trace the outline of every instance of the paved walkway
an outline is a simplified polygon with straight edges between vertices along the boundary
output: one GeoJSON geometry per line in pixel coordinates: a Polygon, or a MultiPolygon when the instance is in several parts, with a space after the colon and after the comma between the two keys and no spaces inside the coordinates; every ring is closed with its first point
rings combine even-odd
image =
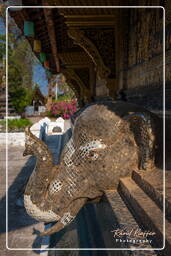
{"type": "MultiPolygon", "coordinates": [[[[8,230],[8,247],[16,249],[21,247],[32,249],[29,251],[15,251],[7,250],[5,243],[6,238],[5,207],[6,196],[5,187],[5,150],[3,147],[0,151],[0,173],[1,177],[0,192],[0,209],[1,213],[0,224],[0,256],[18,256],[23,255],[34,256],[39,254],[43,256],[48,254],[44,252],[37,251],[31,248],[46,247],[47,241],[37,236],[37,230],[42,231],[44,228],[44,224],[36,221],[27,215],[24,208],[22,206],[16,205],[17,198],[22,192],[23,184],[25,184],[33,169],[35,164],[35,157],[23,157],[22,155],[24,148],[22,147],[10,147],[8,161],[9,165],[8,172],[8,176],[9,212],[8,220],[9,225],[8,230]]],[[[88,232],[88,225],[85,223],[81,223],[86,220],[86,215],[92,218],[96,214],[92,213],[95,206],[88,204],[80,213],[77,219],[67,230],[67,231],[51,237],[51,245],[57,248],[61,247],[92,247],[88,244],[85,244],[86,241],[90,241],[92,239],[85,239],[85,235],[90,234],[96,230],[93,230],[99,226],[94,224],[92,226],[93,228],[92,232],[88,232]],[[84,242],[81,246],[78,244],[78,238],[80,239],[79,243],[84,242]],[[79,229],[76,233],[76,226],[83,229],[79,229]]],[[[63,146],[66,138],[63,140],[61,136],[56,137],[56,141],[53,136],[48,136],[47,141],[48,145],[54,156],[54,159],[57,160],[60,152],[57,149],[56,145],[63,146]]],[[[56,252],[54,255],[51,250],[48,256],[61,255],[78,255],[78,252],[65,252],[56,252]]],[[[97,241],[93,243],[99,243],[99,236],[97,241]]],[[[101,212],[105,210],[102,206],[101,212]]],[[[102,251],[103,256],[107,254],[102,251]]],[[[92,254],[85,254],[86,256],[90,256],[92,254]]],[[[166,159],[170,159],[168,154],[166,159]]],[[[85,255],[82,251],[80,255],[85,255]]],[[[171,166],[169,161],[166,162],[169,163],[169,167],[171,166]]],[[[69,123],[66,129],[69,128],[69,123]]],[[[92,223],[95,223],[94,219],[92,223]]]]}
{"type": "MultiPolygon", "coordinates": [[[[8,173],[8,203],[8,235],[7,244],[9,248],[14,248],[14,249],[22,247],[25,248],[41,248],[42,238],[38,238],[36,234],[36,229],[40,231],[44,229],[43,223],[38,222],[29,216],[27,214],[23,206],[16,205],[17,198],[22,192],[23,184],[25,184],[33,169],[35,164],[35,157],[28,157],[24,158],[22,155],[24,148],[22,147],[9,147],[9,157],[8,166],[9,164],[8,173]]],[[[5,209],[6,205],[5,200],[6,202],[5,181],[5,149],[1,149],[0,170],[1,177],[0,198],[1,196],[0,205],[1,216],[0,221],[0,246],[1,250],[0,255],[5,256],[7,255],[14,256],[27,255],[31,256],[33,255],[37,255],[37,253],[33,251],[12,251],[6,250],[6,243],[5,245],[6,237],[6,223],[5,221],[6,217],[6,213],[5,209]]]]}
{"type": "MultiPolygon", "coordinates": [[[[21,201],[16,200],[23,194],[24,185],[27,181],[31,174],[34,168],[36,159],[33,157],[23,157],[24,147],[13,147],[9,146],[8,153],[8,220],[8,229],[7,246],[15,250],[9,250],[6,247],[6,199],[7,201],[6,192],[6,156],[5,147],[0,147],[0,175],[1,179],[0,190],[0,210],[1,214],[0,223],[0,256],[16,256],[25,255],[34,256],[40,254],[43,256],[47,254],[46,250],[44,253],[31,248],[46,248],[49,242],[47,237],[37,237],[37,231],[44,231],[44,225],[42,222],[38,222],[27,214],[24,207],[21,205],[21,201]],[[15,251],[20,248],[29,248],[31,249],[26,251],[20,250],[15,251]]],[[[65,142],[65,135],[63,139],[61,135],[59,136],[48,136],[46,141],[54,157],[54,163],[56,164],[59,156],[61,147],[65,142]]],[[[69,130],[70,125],[69,122],[65,121],[65,131],[69,130]]]]}

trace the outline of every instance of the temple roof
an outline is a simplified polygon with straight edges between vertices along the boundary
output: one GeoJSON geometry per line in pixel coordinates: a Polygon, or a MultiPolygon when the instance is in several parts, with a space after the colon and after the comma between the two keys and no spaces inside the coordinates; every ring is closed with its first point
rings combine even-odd
{"type": "MultiPolygon", "coordinates": [[[[46,53],[50,62],[50,70],[54,73],[59,72],[60,67],[59,69],[58,65],[62,65],[65,66],[65,64],[59,56],[61,53],[72,52],[84,52],[82,48],[78,45],[73,43],[73,39],[68,36],[67,31],[69,27],[93,27],[94,25],[99,26],[112,26],[115,21],[117,10],[112,8],[54,8],[50,9],[36,8],[23,8],[19,11],[10,10],[10,14],[14,19],[18,26],[23,32],[24,21],[33,21],[35,28],[35,37],[33,38],[29,37],[28,39],[32,47],[34,39],[40,39],[42,46],[42,51],[46,53]]],[[[85,5],[85,2],[81,0],[69,1],[58,0],[58,1],[44,1],[39,0],[31,1],[26,0],[21,3],[25,6],[40,6],[44,5],[63,6],[63,5],[68,6],[80,6],[85,5]]],[[[105,0],[96,2],[88,0],[86,3],[87,6],[92,6],[96,5],[103,6],[119,5],[119,1],[105,0]]]]}
{"type": "MultiPolygon", "coordinates": [[[[21,31],[24,32],[24,21],[30,21],[34,23],[35,33],[35,37],[27,37],[33,49],[33,44],[35,39],[40,40],[42,45],[42,52],[46,53],[47,58],[49,61],[49,70],[54,74],[63,73],[68,84],[75,92],[80,101],[91,102],[93,98],[101,95],[115,97],[120,85],[118,81],[122,76],[122,86],[126,87],[127,75],[123,78],[122,73],[126,74],[129,64],[128,62],[134,59],[135,55],[141,58],[142,54],[141,52],[143,48],[141,44],[142,39],[146,40],[149,34],[148,29],[149,26],[145,26],[144,17],[147,16],[148,20],[154,25],[158,19],[159,23],[158,28],[160,30],[162,23],[160,17],[162,17],[162,9],[154,10],[151,8],[124,8],[131,6],[137,6],[137,1],[133,0],[122,1],[116,0],[56,0],[22,0],[23,4],[26,8],[22,7],[21,10],[14,11],[10,10],[10,14],[14,19],[21,31]],[[138,42],[133,44],[137,37],[138,42]],[[130,40],[130,37],[131,33],[134,34],[130,40]],[[35,8],[29,8],[29,6],[35,6],[35,8]],[[43,6],[48,6],[48,8],[43,8],[43,6]]],[[[160,5],[159,0],[138,1],[139,6],[147,6],[160,5]]],[[[145,43],[145,47],[148,48],[148,43],[145,43]]],[[[34,52],[37,56],[40,54],[34,52]]]]}

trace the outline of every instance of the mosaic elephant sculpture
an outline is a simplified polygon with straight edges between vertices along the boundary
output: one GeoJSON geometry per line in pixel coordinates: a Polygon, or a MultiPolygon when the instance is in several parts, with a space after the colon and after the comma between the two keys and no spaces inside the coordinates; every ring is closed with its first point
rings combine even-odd
{"type": "Polygon", "coordinates": [[[130,175],[133,169],[145,169],[150,170],[154,164],[156,141],[156,116],[144,109],[135,105],[122,102],[104,102],[90,105],[78,116],[75,122],[72,137],[65,146],[60,158],[60,165],[53,165],[52,156],[44,142],[40,140],[32,134],[29,128],[26,131],[26,142],[24,156],[29,154],[37,156],[37,161],[36,166],[27,184],[24,196],[24,202],[27,213],[39,221],[48,222],[57,221],[57,223],[39,235],[49,235],[60,230],[74,219],[81,208],[89,201],[102,196],[105,190],[117,188],[120,178],[130,175]]]}

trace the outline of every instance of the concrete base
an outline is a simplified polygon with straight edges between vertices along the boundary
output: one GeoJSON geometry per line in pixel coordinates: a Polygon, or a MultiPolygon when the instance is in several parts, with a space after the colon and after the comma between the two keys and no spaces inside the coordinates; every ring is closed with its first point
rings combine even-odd
{"type": "Polygon", "coordinates": [[[24,146],[25,142],[25,133],[23,132],[19,132],[21,133],[9,133],[6,135],[6,133],[0,133],[0,141],[1,145],[4,145],[5,147],[6,143],[6,138],[7,136],[7,144],[11,146],[24,146]]]}

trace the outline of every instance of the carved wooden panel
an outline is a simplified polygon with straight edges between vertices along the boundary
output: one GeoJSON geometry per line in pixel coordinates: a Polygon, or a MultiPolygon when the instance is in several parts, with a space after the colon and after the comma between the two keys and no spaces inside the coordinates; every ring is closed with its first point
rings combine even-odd
{"type": "MultiPolygon", "coordinates": [[[[143,9],[135,9],[131,10],[130,26],[129,41],[129,64],[128,62],[129,67],[142,63],[149,60],[154,57],[160,54],[162,54],[163,46],[163,30],[161,24],[163,21],[163,17],[159,15],[159,9],[153,8],[155,9],[147,9],[141,8],[143,9]]],[[[169,33],[165,33],[167,34],[168,41],[170,40],[169,37],[169,33]]]]}
{"type": "MultiPolygon", "coordinates": [[[[150,88],[158,86],[163,87],[163,26],[162,28],[163,17],[161,9],[151,8],[153,9],[144,10],[146,9],[131,10],[130,20],[129,31],[128,64],[126,74],[127,74],[126,83],[128,88],[146,87],[150,88]]],[[[166,25],[166,82],[171,81],[170,75],[171,41],[171,23],[166,25]]]]}

